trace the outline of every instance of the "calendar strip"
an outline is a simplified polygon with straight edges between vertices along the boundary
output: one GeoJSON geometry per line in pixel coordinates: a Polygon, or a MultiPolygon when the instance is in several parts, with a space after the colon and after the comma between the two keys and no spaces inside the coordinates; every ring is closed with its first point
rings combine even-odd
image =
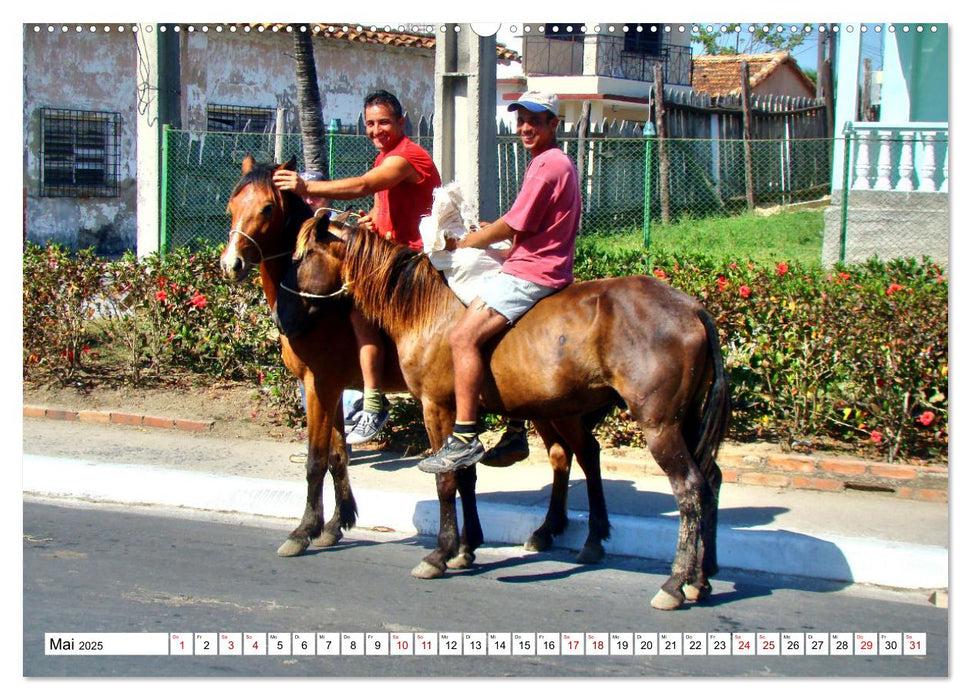
{"type": "Polygon", "coordinates": [[[840,656],[927,656],[927,633],[895,632],[848,632],[844,633],[794,632],[729,633],[725,632],[494,632],[472,633],[448,632],[301,632],[293,633],[241,632],[181,633],[47,633],[44,642],[46,655],[295,656],[358,656],[379,657],[402,656],[840,656]]]}

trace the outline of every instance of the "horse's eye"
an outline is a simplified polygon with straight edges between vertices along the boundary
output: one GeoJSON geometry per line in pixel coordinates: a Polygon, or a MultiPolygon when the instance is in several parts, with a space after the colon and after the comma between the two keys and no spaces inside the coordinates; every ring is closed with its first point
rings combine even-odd
{"type": "Polygon", "coordinates": [[[261,212],[262,216],[269,218],[272,216],[273,210],[273,204],[268,204],[264,206],[261,212]]]}

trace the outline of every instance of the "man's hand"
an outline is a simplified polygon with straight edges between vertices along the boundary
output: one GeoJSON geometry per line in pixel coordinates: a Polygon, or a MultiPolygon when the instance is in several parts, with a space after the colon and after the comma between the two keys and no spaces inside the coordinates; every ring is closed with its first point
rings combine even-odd
{"type": "Polygon", "coordinates": [[[301,178],[297,172],[282,169],[274,171],[273,180],[275,186],[282,191],[291,191],[300,196],[306,196],[308,193],[307,183],[301,178]]]}
{"type": "Polygon", "coordinates": [[[364,213],[362,210],[358,219],[357,220],[357,226],[361,229],[374,234],[376,230],[373,219],[370,213],[364,213]]]}

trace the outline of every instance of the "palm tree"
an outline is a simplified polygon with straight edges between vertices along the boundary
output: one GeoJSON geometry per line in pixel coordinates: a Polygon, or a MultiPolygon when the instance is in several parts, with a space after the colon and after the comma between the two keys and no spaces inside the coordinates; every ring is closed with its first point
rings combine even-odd
{"type": "Polygon", "coordinates": [[[313,50],[311,25],[301,26],[293,33],[294,39],[296,70],[297,105],[303,148],[305,171],[319,173],[323,179],[327,179],[328,169],[327,152],[325,146],[322,110],[313,50]]]}

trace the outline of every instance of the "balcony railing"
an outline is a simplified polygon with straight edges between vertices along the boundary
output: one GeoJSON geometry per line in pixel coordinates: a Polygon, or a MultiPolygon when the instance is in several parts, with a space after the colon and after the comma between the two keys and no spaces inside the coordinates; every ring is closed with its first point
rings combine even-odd
{"type": "Polygon", "coordinates": [[[850,190],[941,192],[948,193],[948,169],[949,132],[947,123],[933,123],[921,122],[898,125],[867,122],[847,123],[844,133],[848,141],[848,170],[845,176],[850,190]]]}
{"type": "Polygon", "coordinates": [[[585,48],[597,50],[596,75],[647,82],[653,82],[654,64],[661,64],[665,83],[671,85],[691,85],[691,47],[669,45],[660,47],[658,55],[626,50],[624,37],[614,36],[578,36],[566,38],[550,38],[539,36],[524,37],[524,71],[527,76],[566,76],[583,75],[583,57],[585,48]]]}

